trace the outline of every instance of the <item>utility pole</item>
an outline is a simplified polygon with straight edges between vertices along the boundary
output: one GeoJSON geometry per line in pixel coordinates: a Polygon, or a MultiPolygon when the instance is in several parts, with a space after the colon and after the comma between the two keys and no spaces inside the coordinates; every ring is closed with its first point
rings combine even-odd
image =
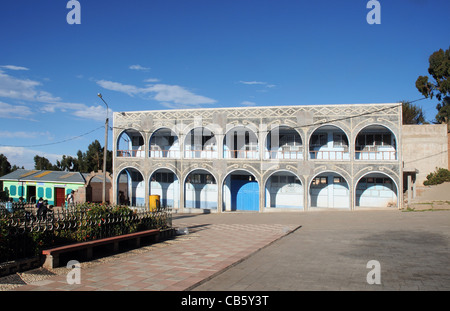
{"type": "Polygon", "coordinates": [[[102,196],[102,202],[105,203],[106,201],[106,167],[107,149],[108,139],[108,135],[109,117],[108,119],[109,108],[107,104],[102,97],[102,93],[98,93],[98,97],[103,101],[107,108],[107,111],[105,125],[105,143],[104,147],[103,166],[103,175],[102,196]]]}

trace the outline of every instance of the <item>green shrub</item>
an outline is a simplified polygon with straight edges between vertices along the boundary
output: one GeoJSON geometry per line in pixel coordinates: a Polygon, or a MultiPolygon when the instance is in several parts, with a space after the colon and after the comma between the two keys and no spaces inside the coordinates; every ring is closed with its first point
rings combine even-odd
{"type": "Polygon", "coordinates": [[[428,180],[424,181],[424,185],[428,186],[429,185],[435,185],[440,184],[444,182],[449,182],[450,180],[450,172],[448,169],[440,168],[436,168],[436,171],[431,173],[427,175],[427,179],[428,180]]]}

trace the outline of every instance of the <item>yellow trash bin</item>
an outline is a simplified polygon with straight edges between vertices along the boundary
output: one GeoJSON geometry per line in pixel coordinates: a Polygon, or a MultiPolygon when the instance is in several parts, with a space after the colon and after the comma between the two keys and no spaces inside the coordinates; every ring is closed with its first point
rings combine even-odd
{"type": "Polygon", "coordinates": [[[160,209],[160,195],[150,195],[149,198],[149,210],[152,211],[156,211],[160,209]]]}

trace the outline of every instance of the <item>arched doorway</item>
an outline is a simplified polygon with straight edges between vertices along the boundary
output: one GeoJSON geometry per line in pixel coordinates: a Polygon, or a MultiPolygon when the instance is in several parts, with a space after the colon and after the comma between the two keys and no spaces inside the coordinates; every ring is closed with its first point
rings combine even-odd
{"type": "Polygon", "coordinates": [[[206,170],[201,169],[197,169],[189,173],[185,181],[185,208],[208,209],[217,209],[218,203],[217,205],[218,192],[217,183],[215,177],[211,173],[206,170]]]}
{"type": "Polygon", "coordinates": [[[140,171],[134,168],[124,168],[119,174],[117,178],[117,202],[122,205],[126,205],[136,207],[140,207],[145,206],[145,182],[143,176],[140,171]]]}
{"type": "Polygon", "coordinates": [[[333,172],[324,172],[315,176],[311,182],[309,191],[310,199],[310,208],[345,208],[350,209],[350,202],[349,187],[347,181],[340,174],[333,172]]]}
{"type": "Polygon", "coordinates": [[[385,207],[396,207],[398,203],[398,190],[396,185],[392,178],[383,173],[375,172],[367,174],[360,178],[356,186],[355,195],[355,207],[376,207],[380,208],[385,207]]]}
{"type": "Polygon", "coordinates": [[[242,170],[232,172],[224,179],[223,189],[224,211],[259,211],[259,185],[254,175],[249,172],[242,170]]]}
{"type": "Polygon", "coordinates": [[[303,186],[299,178],[294,174],[290,172],[284,171],[274,173],[267,179],[265,189],[265,208],[292,208],[303,209],[303,200],[304,196],[303,191],[303,186]]]}
{"type": "Polygon", "coordinates": [[[160,195],[160,203],[161,207],[179,208],[179,182],[177,177],[175,173],[168,169],[163,168],[157,170],[151,175],[149,185],[149,195],[160,195]]]}

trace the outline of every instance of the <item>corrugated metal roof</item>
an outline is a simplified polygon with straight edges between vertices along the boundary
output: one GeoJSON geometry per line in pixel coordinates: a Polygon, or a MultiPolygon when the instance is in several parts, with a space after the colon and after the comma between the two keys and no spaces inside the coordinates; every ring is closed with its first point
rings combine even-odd
{"type": "Polygon", "coordinates": [[[26,181],[47,182],[64,183],[85,183],[85,179],[81,173],[77,172],[71,172],[69,173],[64,171],[36,170],[28,170],[20,169],[0,177],[0,180],[5,180],[26,181]]]}

